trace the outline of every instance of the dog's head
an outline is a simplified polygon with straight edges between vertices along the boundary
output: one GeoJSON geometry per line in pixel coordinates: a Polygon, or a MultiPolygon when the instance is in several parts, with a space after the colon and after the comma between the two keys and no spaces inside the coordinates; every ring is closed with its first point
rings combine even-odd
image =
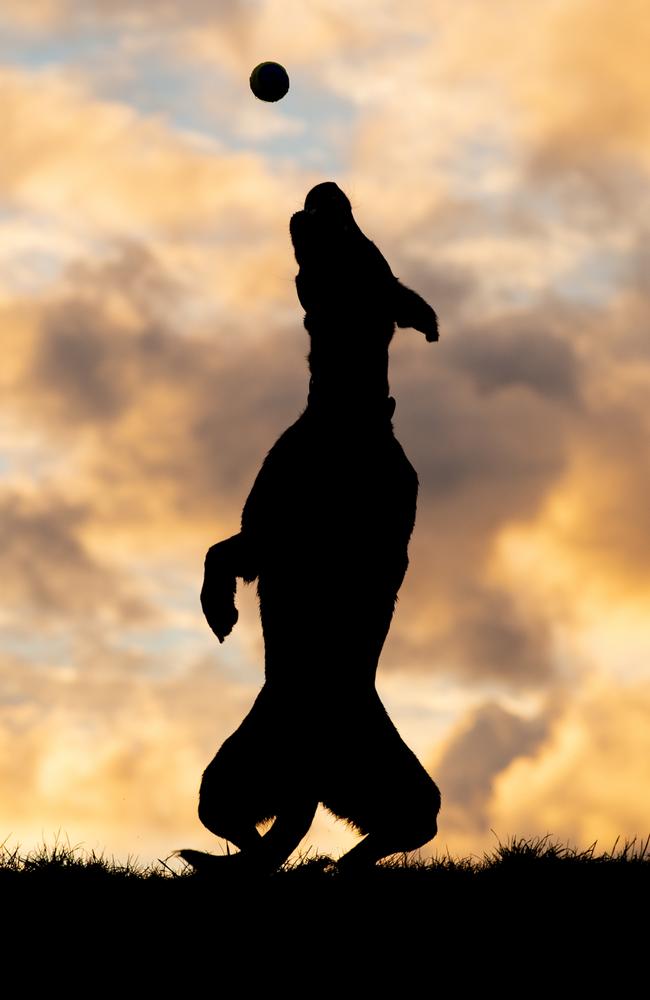
{"type": "Polygon", "coordinates": [[[344,192],[333,182],[324,182],[311,189],[307,195],[303,209],[292,216],[290,223],[290,232],[296,258],[300,268],[296,281],[297,292],[302,305],[311,319],[316,315],[339,318],[344,315],[357,318],[362,315],[380,315],[388,321],[391,290],[395,280],[387,263],[373,243],[366,238],[354,219],[350,202],[344,192]]]}
{"type": "Polygon", "coordinates": [[[393,326],[395,322],[402,327],[411,326],[424,332],[429,340],[438,339],[435,313],[418,295],[401,285],[376,245],[366,237],[355,221],[349,199],[336,183],[330,181],[316,185],[307,194],[303,210],[295,213],[290,219],[290,233],[299,270],[296,280],[297,294],[308,318],[347,316],[356,320],[361,317],[393,326]]]}
{"type": "Polygon", "coordinates": [[[353,217],[350,201],[341,189],[333,182],[324,182],[311,189],[306,197],[303,210],[295,213],[290,220],[290,232],[296,259],[301,268],[314,268],[320,265],[331,272],[342,253],[351,251],[351,237],[365,239],[353,217]]]}

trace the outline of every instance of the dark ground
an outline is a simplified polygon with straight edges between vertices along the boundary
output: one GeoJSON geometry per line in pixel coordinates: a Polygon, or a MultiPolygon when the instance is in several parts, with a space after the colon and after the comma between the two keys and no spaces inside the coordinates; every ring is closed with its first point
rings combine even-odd
{"type": "Polygon", "coordinates": [[[646,989],[648,960],[647,904],[650,888],[650,839],[618,844],[609,852],[573,849],[546,838],[512,839],[481,859],[418,861],[399,857],[364,874],[342,875],[322,857],[287,865],[273,876],[249,881],[197,876],[173,859],[148,868],[120,864],[61,845],[25,856],[5,848],[0,860],[0,905],[3,917],[4,967],[45,982],[48,993],[77,984],[85,996],[103,995],[110,980],[112,992],[193,995],[207,992],[218,997],[258,991],[316,997],[323,991],[357,997],[374,993],[407,997],[443,993],[535,997],[541,993],[577,997],[612,989],[617,996],[637,996],[646,989]]]}

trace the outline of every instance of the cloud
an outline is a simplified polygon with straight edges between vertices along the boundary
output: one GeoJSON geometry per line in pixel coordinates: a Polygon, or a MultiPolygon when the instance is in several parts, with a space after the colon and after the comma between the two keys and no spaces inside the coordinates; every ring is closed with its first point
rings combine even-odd
{"type": "Polygon", "coordinates": [[[581,410],[582,364],[571,346],[571,314],[552,320],[553,329],[543,336],[545,308],[509,317],[500,324],[485,323],[483,329],[461,320],[446,342],[442,341],[427,358],[426,346],[412,339],[398,341],[393,352],[390,381],[398,402],[396,416],[398,435],[420,476],[418,516],[411,546],[411,563],[399,602],[399,637],[387,646],[387,663],[457,673],[488,684],[498,678],[510,685],[544,684],[553,674],[552,629],[544,608],[528,599],[525,584],[515,588],[494,570],[494,546],[506,526],[531,522],[562,479],[573,448],[572,429],[581,410]]]}
{"type": "Polygon", "coordinates": [[[505,527],[497,546],[501,551],[504,567],[509,567],[512,581],[553,594],[556,606],[562,598],[567,606],[588,619],[598,620],[621,604],[647,604],[649,594],[647,576],[650,530],[646,500],[649,483],[646,463],[636,459],[646,451],[647,430],[643,416],[625,407],[603,407],[599,414],[593,414],[565,475],[536,518],[526,525],[505,527]],[[538,566],[535,577],[530,578],[531,566],[538,566]]]}
{"type": "MultiPolygon", "coordinates": [[[[490,579],[494,545],[507,526],[536,516],[565,472],[584,386],[585,366],[573,343],[582,316],[551,300],[504,316],[492,299],[493,316],[480,320],[481,288],[495,286],[504,260],[478,253],[467,240],[447,282],[444,264],[432,267],[429,234],[442,221],[440,255],[449,260],[455,225],[487,227],[489,220],[478,202],[455,202],[442,211],[439,186],[430,200],[423,174],[404,205],[404,177],[386,188],[378,205],[379,234],[404,209],[394,247],[402,278],[441,303],[446,335],[425,369],[414,360],[416,347],[394,350],[392,370],[400,423],[422,482],[415,552],[398,619],[399,644],[387,662],[434,663],[478,677],[537,683],[551,675],[549,622],[503,581],[490,579]]],[[[196,211],[207,208],[201,184],[182,184],[185,200],[178,210],[186,243],[182,258],[172,241],[123,243],[105,262],[68,268],[65,291],[40,308],[25,397],[49,429],[79,438],[78,483],[92,506],[100,495],[102,525],[166,526],[165,537],[204,533],[210,518],[235,525],[239,506],[273,434],[268,433],[269,417],[279,433],[291,412],[282,400],[295,399],[294,416],[304,395],[304,367],[296,351],[298,338],[271,326],[257,336],[274,399],[263,402],[249,368],[252,358],[221,337],[213,346],[192,322],[180,333],[189,288],[177,279],[179,258],[193,263],[202,255],[196,211]]],[[[56,80],[53,121],[80,109],[93,127],[70,136],[70,159],[96,161],[102,147],[93,138],[116,129],[123,169],[89,196],[134,203],[134,223],[146,221],[169,233],[167,196],[159,218],[156,205],[128,186],[137,174],[143,135],[148,129],[164,163],[160,191],[170,163],[176,162],[180,176],[216,177],[216,165],[233,157],[217,150],[199,152],[169,129],[110,103],[94,101],[64,78],[56,80]]],[[[251,259],[249,247],[270,220],[263,214],[249,226],[254,213],[273,200],[262,187],[242,212],[247,180],[243,173],[216,215],[225,242],[217,294],[230,324],[244,326],[238,312],[251,313],[250,288],[264,283],[269,260],[251,259]]],[[[34,80],[14,78],[16,101],[34,92],[34,80]]],[[[45,188],[56,175],[56,161],[38,163],[45,188]]],[[[192,288],[205,295],[207,272],[197,267],[192,288]]],[[[359,190],[365,205],[374,180],[371,169],[359,190]]],[[[469,127],[475,108],[470,112],[454,134],[458,143],[469,127]]],[[[544,288],[557,272],[556,265],[536,278],[544,288]]],[[[359,166],[367,167],[373,150],[360,148],[359,166]]],[[[417,91],[409,129],[417,117],[417,101],[432,98],[417,91]]],[[[445,136],[432,136],[430,151],[438,149],[445,136]]],[[[261,311],[278,307],[262,296],[261,311]]],[[[386,114],[393,98],[386,94],[381,113],[386,114]]],[[[410,145],[410,160],[424,163],[410,145]]],[[[525,176],[510,178],[512,191],[525,176]]],[[[39,205],[39,185],[30,194],[39,205]]]]}
{"type": "MultiPolygon", "coordinates": [[[[235,528],[248,490],[265,452],[305,403],[307,345],[292,281],[296,272],[286,226],[313,181],[313,149],[328,157],[336,147],[336,180],[352,196],[356,216],[401,279],[431,300],[441,315],[442,342],[432,348],[411,331],[398,332],[391,351],[391,388],[397,400],[396,431],[421,478],[417,528],[411,545],[411,563],[381,667],[395,687],[431,682],[453,691],[457,722],[442,748],[449,822],[469,846],[489,824],[514,830],[527,817],[532,833],[552,815],[548,803],[558,798],[558,830],[594,831],[597,820],[573,821],[559,776],[562,758],[578,788],[578,801],[613,829],[618,792],[596,806],[589,782],[597,783],[571,733],[591,748],[590,726],[614,745],[613,761],[641,746],[640,717],[648,717],[645,695],[636,714],[599,650],[617,648],[616,663],[631,659],[621,621],[647,606],[647,29],[637,0],[504,4],[500,17],[478,3],[291,5],[292,32],[286,33],[287,7],[275,3],[31,4],[21,30],[65,42],[71,23],[78,34],[65,64],[36,72],[17,47],[13,66],[0,72],[0,114],[6,124],[0,190],[9,213],[0,220],[1,327],[8,421],[2,435],[11,613],[68,636],[72,653],[60,654],[71,681],[46,684],[53,662],[18,697],[26,724],[37,727],[19,745],[30,762],[31,826],[65,814],[42,791],[51,781],[73,814],[107,822],[122,795],[143,829],[146,811],[171,832],[162,745],[180,762],[170,783],[194,807],[195,784],[207,752],[187,737],[192,717],[207,735],[212,699],[230,697],[186,664],[195,700],[179,730],[168,722],[174,706],[142,647],[157,644],[171,673],[170,624],[189,619],[204,547],[235,528]],[[288,64],[294,99],[274,111],[249,100],[247,77],[253,64],[270,56],[288,64]],[[143,58],[157,66],[147,85],[164,95],[165,73],[192,74],[191,100],[177,95],[163,117],[137,111],[143,58]],[[120,60],[108,74],[91,69],[86,31],[102,34],[120,60]],[[587,647],[612,686],[610,695],[584,691],[582,653],[587,647]],[[135,707],[119,737],[118,691],[135,707]],[[557,709],[554,701],[568,674],[581,682],[557,709]],[[39,685],[56,708],[50,729],[38,702],[39,685]],[[84,718],[96,726],[97,743],[84,743],[84,718]],[[101,669],[104,687],[91,690],[87,671],[101,669]],[[291,144],[255,151],[255,143],[290,138],[291,144]],[[463,695],[482,704],[463,719],[463,695]],[[58,714],[63,689],[70,709],[58,714]],[[93,646],[88,622],[101,632],[93,646]]],[[[220,651],[222,667],[248,672],[261,664],[257,626],[220,651]]],[[[631,830],[636,813],[632,784],[622,783],[620,815],[631,830]]],[[[234,694],[223,727],[236,724],[242,706],[234,694]]],[[[194,623],[174,648],[197,643],[194,623]]],[[[617,778],[604,761],[603,776],[614,790],[617,778]]]]}
{"type": "Polygon", "coordinates": [[[491,822],[498,831],[516,832],[523,836],[548,832],[584,845],[597,841],[601,848],[611,848],[617,837],[646,836],[650,827],[650,800],[648,796],[650,750],[647,723],[650,706],[650,694],[646,685],[639,682],[622,688],[596,679],[570,705],[554,727],[552,736],[536,754],[518,760],[497,779],[490,809],[491,822]]]}
{"type": "Polygon", "coordinates": [[[2,17],[10,23],[13,22],[19,27],[34,30],[43,30],[56,24],[61,14],[60,9],[61,5],[60,0],[35,0],[27,6],[18,0],[8,0],[3,6],[2,17]]]}
{"type": "MultiPolygon", "coordinates": [[[[235,530],[241,505],[265,451],[271,446],[270,420],[279,432],[298,413],[305,390],[304,364],[296,348],[304,333],[265,329],[262,341],[265,376],[274,395],[265,397],[252,374],[250,344],[220,340],[217,350],[202,332],[180,331],[175,309],[184,296],[158,254],[139,244],[123,243],[103,262],[69,268],[65,291],[41,302],[22,379],[22,412],[78,449],[73,483],[93,512],[95,545],[130,534],[140,543],[205,545],[219,531],[235,530]]],[[[422,489],[411,571],[403,592],[394,638],[387,648],[386,666],[404,668],[404,664],[518,686],[544,683],[554,672],[551,625],[543,611],[526,600],[526,589],[513,593],[508,580],[491,578],[494,546],[508,525],[534,518],[561,479],[568,461],[585,368],[571,341],[580,314],[567,309],[552,311],[545,305],[479,326],[460,317],[453,335],[433,351],[410,334],[397,334],[391,377],[398,400],[398,429],[421,476],[422,489]]]]}
{"type": "Polygon", "coordinates": [[[50,437],[52,448],[63,442],[71,449],[67,485],[88,500],[106,523],[117,517],[140,525],[160,517],[191,533],[213,519],[218,522],[227,504],[228,518],[238,517],[232,503],[242,504],[260,460],[273,442],[268,429],[275,423],[278,432],[298,414],[305,392],[304,362],[292,340],[306,336],[279,328],[264,331],[274,346],[253,371],[251,352],[229,338],[178,332],[162,319],[170,292],[162,269],[146,249],[131,245],[118,248],[114,256],[96,270],[80,269],[72,275],[73,289],[30,311],[27,335],[16,330],[12,314],[8,318],[11,334],[16,331],[16,362],[11,389],[13,403],[22,420],[50,437]]]}
{"type": "Polygon", "coordinates": [[[637,681],[622,687],[602,677],[590,677],[526,716],[488,700],[460,720],[432,758],[428,768],[443,792],[438,850],[447,847],[455,853],[493,848],[495,834],[503,842],[514,835],[528,837],[550,834],[554,839],[583,846],[597,841],[601,849],[611,849],[617,838],[646,837],[650,820],[650,800],[646,792],[648,785],[647,719],[650,706],[647,687],[637,681]]]}
{"type": "Polygon", "coordinates": [[[19,622],[27,618],[33,633],[66,617],[69,621],[92,615],[96,622],[117,621],[123,625],[151,622],[154,610],[133,588],[118,569],[97,559],[83,537],[90,513],[89,506],[67,502],[62,497],[46,493],[33,495],[7,491],[0,497],[2,562],[4,585],[4,615],[17,614],[19,622]]]}
{"type": "Polygon", "coordinates": [[[235,218],[238,226],[252,225],[262,233],[269,218],[277,213],[278,203],[286,205],[285,216],[295,207],[289,189],[281,179],[264,170],[256,155],[225,150],[217,143],[179,133],[159,118],[142,116],[122,102],[94,99],[78,77],[62,70],[47,69],[32,73],[5,67],[0,72],[0,111],[6,124],[5,147],[0,187],[7,204],[46,214],[73,228],[141,238],[164,234],[178,239],[191,233],[217,229],[227,240],[235,218]]]}
{"type": "Polygon", "coordinates": [[[528,317],[511,316],[496,323],[463,331],[463,337],[454,341],[451,346],[451,354],[460,369],[471,376],[480,392],[487,393],[518,386],[532,389],[547,399],[555,399],[560,403],[577,403],[579,388],[579,366],[572,343],[549,329],[556,321],[549,307],[550,314],[546,320],[542,311],[535,317],[540,326],[527,330],[528,317]]]}
{"type": "Polygon", "coordinates": [[[26,846],[64,829],[73,840],[128,856],[141,851],[145,859],[165,855],[187,843],[219,849],[213,838],[202,831],[195,813],[201,772],[230,731],[251,705],[255,692],[249,687],[226,680],[210,660],[199,660],[181,673],[156,680],[149,671],[135,672],[129,658],[114,647],[110,652],[113,670],[89,669],[86,663],[59,666],[17,660],[3,663],[3,695],[0,701],[0,745],[2,749],[0,771],[0,830],[26,846]]]}
{"type": "Polygon", "coordinates": [[[625,0],[615,8],[605,0],[583,1],[559,7],[558,14],[548,23],[550,43],[543,90],[538,79],[529,96],[533,121],[538,123],[541,134],[539,158],[553,169],[577,163],[587,165],[592,155],[633,156],[650,165],[647,154],[650,131],[645,107],[650,75],[645,54],[650,43],[650,33],[644,4],[639,0],[625,0]]]}
{"type": "Polygon", "coordinates": [[[552,717],[549,711],[529,718],[518,715],[494,702],[485,702],[458,725],[431,766],[431,771],[443,794],[445,829],[448,837],[454,828],[474,827],[477,833],[483,834],[490,829],[490,808],[496,779],[517,759],[535,757],[547,737],[552,717]]]}
{"type": "Polygon", "coordinates": [[[490,683],[496,679],[514,687],[523,687],[548,683],[555,672],[551,624],[538,609],[527,606],[527,602],[503,589],[477,585],[466,593],[453,594],[455,608],[451,625],[437,641],[433,639],[431,653],[434,661],[454,664],[460,675],[467,674],[476,682],[490,683]]]}
{"type": "MultiPolygon", "coordinates": [[[[172,312],[177,288],[155,255],[143,246],[122,243],[104,263],[70,268],[65,292],[43,300],[33,313],[29,337],[20,337],[24,356],[14,384],[14,400],[23,419],[69,448],[68,486],[87,508],[87,530],[99,552],[127,537],[150,546],[205,545],[221,527],[225,534],[236,529],[241,507],[264,453],[303,405],[306,384],[303,332],[268,328],[259,356],[251,355],[250,345],[222,340],[215,345],[203,334],[177,330],[172,312]],[[263,356],[264,382],[256,376],[263,356]]],[[[538,683],[551,673],[549,627],[540,613],[488,577],[492,545],[500,530],[514,519],[533,516],[561,474],[566,460],[568,430],[576,402],[579,370],[568,340],[559,332],[540,344],[535,334],[542,319],[527,314],[504,331],[460,327],[456,340],[436,351],[403,333],[393,383],[400,403],[398,411],[423,484],[412,568],[398,622],[399,639],[386,664],[407,662],[433,669],[437,664],[488,679],[497,677],[514,684],[538,683]],[[493,337],[502,366],[480,363],[493,337]],[[427,366],[409,367],[416,355],[430,358],[427,366]],[[537,365],[528,342],[536,343],[537,365]]]]}

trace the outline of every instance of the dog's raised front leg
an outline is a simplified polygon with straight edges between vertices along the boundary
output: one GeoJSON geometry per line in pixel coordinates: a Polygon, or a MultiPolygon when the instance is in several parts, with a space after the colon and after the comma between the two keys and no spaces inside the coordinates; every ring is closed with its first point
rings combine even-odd
{"type": "Polygon", "coordinates": [[[200,597],[202,609],[210,627],[221,643],[231,632],[238,619],[238,612],[235,604],[236,582],[238,577],[250,582],[258,575],[252,564],[251,555],[246,541],[241,532],[213,546],[206,553],[203,584],[200,597]]]}
{"type": "Polygon", "coordinates": [[[394,305],[395,321],[400,328],[411,327],[425,334],[426,340],[431,343],[439,339],[438,323],[436,314],[432,307],[419,295],[409,288],[403,285],[396,278],[394,289],[394,305]]]}

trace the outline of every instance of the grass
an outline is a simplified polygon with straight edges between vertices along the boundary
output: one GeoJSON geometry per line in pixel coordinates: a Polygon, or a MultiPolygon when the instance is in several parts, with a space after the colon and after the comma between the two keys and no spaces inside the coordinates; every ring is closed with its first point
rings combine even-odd
{"type": "Polygon", "coordinates": [[[650,887],[650,839],[618,842],[609,850],[579,849],[547,837],[512,838],[482,856],[461,859],[396,857],[365,873],[341,874],[326,858],[305,856],[262,880],[198,876],[173,856],[146,867],[131,859],[123,863],[60,841],[27,853],[0,846],[0,906],[5,919],[2,942],[6,968],[20,968],[23,978],[44,969],[51,993],[54,973],[67,992],[72,978],[90,965],[91,996],[112,973],[131,989],[134,964],[147,995],[156,990],[167,996],[173,976],[180,978],[179,997],[194,993],[187,977],[210,981],[216,990],[235,975],[240,993],[253,976],[282,984],[293,975],[303,996],[306,982],[334,986],[348,977],[342,996],[366,994],[373,976],[384,990],[388,968],[397,967],[400,979],[399,998],[420,997],[420,982],[436,982],[452,970],[457,992],[471,994],[470,984],[475,978],[482,993],[521,998],[536,995],[521,985],[529,980],[538,989],[545,976],[549,990],[574,979],[573,996],[586,996],[588,977],[601,989],[605,964],[614,969],[619,996],[629,995],[627,981],[641,974],[647,949],[644,913],[650,887]],[[296,979],[298,966],[309,969],[308,979],[296,979]],[[523,980],[518,969],[525,961],[529,970],[523,980]],[[16,958],[21,948],[28,957],[16,958]]]}
{"type": "MultiPolygon", "coordinates": [[[[457,859],[447,855],[427,860],[411,856],[396,856],[363,873],[339,873],[329,858],[308,855],[287,863],[273,875],[253,880],[255,888],[283,892],[306,888],[313,893],[326,892],[336,887],[345,892],[356,886],[392,889],[399,886],[412,891],[492,891],[496,888],[553,887],[576,885],[611,885],[615,883],[650,889],[650,836],[644,841],[637,838],[615,843],[611,850],[598,852],[596,843],[582,849],[558,842],[547,835],[534,838],[511,838],[480,857],[457,859]]],[[[237,879],[200,876],[174,856],[146,866],[131,858],[122,863],[56,839],[53,845],[22,853],[19,846],[9,850],[6,844],[0,845],[0,891],[5,894],[13,888],[24,890],[55,885],[59,889],[112,889],[137,886],[141,890],[177,891],[181,884],[187,892],[208,886],[213,890],[217,881],[222,890],[242,887],[241,875],[237,879]]]]}

